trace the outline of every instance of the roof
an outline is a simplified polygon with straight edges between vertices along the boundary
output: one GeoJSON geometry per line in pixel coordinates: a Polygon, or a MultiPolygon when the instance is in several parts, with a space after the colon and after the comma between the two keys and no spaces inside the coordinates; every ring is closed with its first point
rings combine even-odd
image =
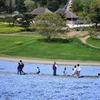
{"type": "Polygon", "coordinates": [[[58,9],[58,10],[54,12],[57,14],[59,14],[66,17],[67,18],[78,18],[78,16],[77,16],[71,12],[69,11],[68,10],[65,14],[65,9],[58,9]]]}
{"type": "Polygon", "coordinates": [[[63,9],[58,9],[58,10],[54,12],[54,13],[62,15],[62,16],[66,14],[64,12],[66,11],[63,9]]]}
{"type": "Polygon", "coordinates": [[[31,14],[36,15],[38,15],[44,13],[52,13],[49,9],[42,7],[38,7],[40,8],[37,8],[31,12],[31,14]]]}

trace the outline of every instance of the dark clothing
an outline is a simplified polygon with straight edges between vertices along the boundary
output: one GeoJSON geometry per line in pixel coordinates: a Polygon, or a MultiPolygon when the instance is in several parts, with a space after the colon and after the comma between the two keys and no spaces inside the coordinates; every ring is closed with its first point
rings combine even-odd
{"type": "Polygon", "coordinates": [[[17,71],[18,69],[17,74],[19,74],[21,75],[22,74],[21,71],[20,63],[18,63],[17,71]]]}
{"type": "Polygon", "coordinates": [[[19,63],[18,64],[17,71],[18,69],[17,74],[23,75],[21,74],[24,74],[23,70],[22,70],[24,66],[25,65],[21,62],[19,63]]]}
{"type": "Polygon", "coordinates": [[[56,76],[56,72],[57,68],[55,64],[53,64],[53,75],[56,76]]]}

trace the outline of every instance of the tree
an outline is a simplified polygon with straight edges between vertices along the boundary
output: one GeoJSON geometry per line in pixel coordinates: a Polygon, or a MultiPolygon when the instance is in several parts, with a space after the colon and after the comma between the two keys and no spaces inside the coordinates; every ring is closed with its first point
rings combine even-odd
{"type": "Polygon", "coordinates": [[[90,12],[89,17],[90,17],[92,22],[97,24],[96,25],[96,27],[99,22],[100,24],[100,0],[92,0],[90,6],[90,12]]]}
{"type": "Polygon", "coordinates": [[[55,11],[59,9],[60,7],[59,3],[55,0],[50,0],[52,1],[48,1],[47,6],[47,8],[54,12],[55,11]]]}
{"type": "Polygon", "coordinates": [[[35,25],[40,32],[40,34],[41,34],[47,37],[47,41],[50,42],[51,41],[51,37],[54,36],[56,36],[56,34],[60,33],[58,32],[62,33],[63,32],[62,27],[65,26],[65,23],[60,16],[60,15],[52,13],[44,13],[39,15],[33,20],[35,21],[35,25]]]}
{"type": "Polygon", "coordinates": [[[8,12],[11,13],[12,13],[15,7],[15,0],[6,0],[6,4],[8,12]]]}
{"type": "Polygon", "coordinates": [[[0,0],[0,15],[2,11],[3,10],[4,10],[5,5],[4,0],[0,0]]]}
{"type": "Polygon", "coordinates": [[[89,6],[92,0],[81,0],[83,6],[83,10],[84,12],[89,13],[90,6],[89,8],[89,6]]]}
{"type": "Polygon", "coordinates": [[[33,16],[30,14],[23,14],[22,18],[20,22],[22,27],[26,28],[24,29],[28,31],[29,29],[30,24],[33,22],[33,16]]]}
{"type": "Polygon", "coordinates": [[[24,3],[25,0],[20,0],[16,2],[16,10],[17,10],[21,13],[23,13],[27,11],[27,9],[24,3]]]}
{"type": "Polygon", "coordinates": [[[40,6],[44,6],[43,7],[47,5],[47,0],[40,0],[39,4],[40,2],[40,6]]]}
{"type": "Polygon", "coordinates": [[[6,22],[10,24],[8,25],[14,25],[15,21],[13,17],[11,16],[6,16],[3,20],[3,22],[6,22]]]}
{"type": "Polygon", "coordinates": [[[25,0],[24,3],[27,9],[28,12],[29,10],[29,12],[33,10],[34,8],[34,6],[35,2],[31,0],[25,0]]]}
{"type": "Polygon", "coordinates": [[[83,11],[83,6],[80,0],[73,0],[73,3],[72,8],[73,12],[78,12],[83,11]]]}

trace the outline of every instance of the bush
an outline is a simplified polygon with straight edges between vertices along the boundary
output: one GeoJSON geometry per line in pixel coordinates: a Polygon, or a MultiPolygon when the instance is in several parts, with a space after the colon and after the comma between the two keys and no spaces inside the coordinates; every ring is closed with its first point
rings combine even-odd
{"type": "Polygon", "coordinates": [[[16,45],[20,45],[24,44],[20,41],[15,42],[16,45]]]}

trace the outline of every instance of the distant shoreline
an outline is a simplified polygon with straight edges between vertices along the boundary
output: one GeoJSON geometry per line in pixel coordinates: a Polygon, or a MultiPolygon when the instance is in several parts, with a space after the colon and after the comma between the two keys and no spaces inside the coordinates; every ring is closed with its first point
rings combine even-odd
{"type": "Polygon", "coordinates": [[[53,64],[54,62],[55,60],[56,62],[58,65],[74,65],[78,64],[86,66],[100,66],[100,62],[94,61],[76,61],[72,60],[74,61],[68,60],[64,60],[54,59],[54,60],[52,59],[47,59],[37,58],[33,58],[19,57],[0,57],[0,60],[9,61],[15,62],[19,62],[20,58],[23,62],[31,63],[40,64],[53,64]]]}

